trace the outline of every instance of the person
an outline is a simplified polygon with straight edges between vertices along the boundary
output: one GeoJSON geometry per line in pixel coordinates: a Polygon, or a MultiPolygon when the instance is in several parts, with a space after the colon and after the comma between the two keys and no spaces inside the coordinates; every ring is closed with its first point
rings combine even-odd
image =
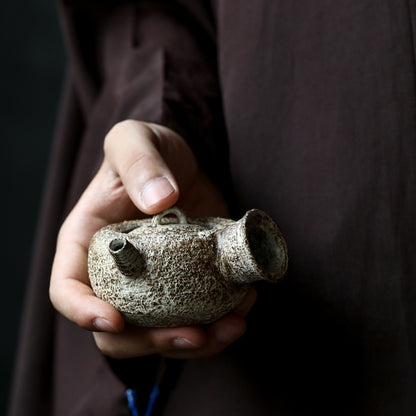
{"type": "Polygon", "coordinates": [[[308,415],[312,414],[371,415],[412,415],[416,413],[415,377],[416,223],[414,213],[416,195],[415,50],[414,46],[415,4],[398,0],[345,2],[270,0],[258,1],[70,1],[60,2],[70,62],[31,279],[9,415],[129,415],[125,391],[136,391],[141,415],[152,400],[152,385],[160,381],[160,395],[152,412],[156,415],[308,415]],[[91,234],[108,223],[154,214],[176,204],[193,216],[217,215],[237,217],[248,208],[262,208],[278,222],[289,246],[289,269],[286,277],[276,285],[257,283],[237,310],[207,327],[161,328],[137,328],[126,325],[116,309],[94,297],[88,283],[86,257],[91,234]],[[53,262],[49,293],[56,312],[48,301],[49,271],[53,262]]]}

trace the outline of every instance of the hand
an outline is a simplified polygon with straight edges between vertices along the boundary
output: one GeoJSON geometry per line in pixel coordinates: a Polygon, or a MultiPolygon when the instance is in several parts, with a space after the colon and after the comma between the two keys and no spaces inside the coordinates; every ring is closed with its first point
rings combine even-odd
{"type": "Polygon", "coordinates": [[[226,204],[218,191],[199,168],[192,152],[184,140],[170,129],[159,125],[127,120],[114,126],[105,139],[104,148],[104,160],[99,170],[62,226],[59,233],[50,286],[50,297],[54,307],[66,317],[86,329],[94,332],[94,340],[103,353],[115,358],[126,358],[158,353],[165,356],[180,358],[190,358],[210,355],[218,352],[240,337],[246,330],[244,318],[257,298],[254,289],[250,290],[246,298],[237,310],[205,328],[196,326],[177,328],[142,328],[125,325],[122,315],[109,304],[94,296],[89,283],[87,267],[88,246],[91,238],[96,231],[105,225],[128,219],[135,219],[146,214],[152,215],[170,207],[177,202],[191,216],[227,216],[226,204]]]}

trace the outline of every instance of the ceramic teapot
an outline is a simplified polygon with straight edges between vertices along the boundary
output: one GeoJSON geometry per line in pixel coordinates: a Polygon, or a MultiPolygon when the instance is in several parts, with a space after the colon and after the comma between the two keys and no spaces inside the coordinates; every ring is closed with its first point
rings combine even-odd
{"type": "Polygon", "coordinates": [[[127,221],[107,226],[98,231],[91,240],[88,256],[88,267],[91,286],[96,296],[108,302],[124,315],[126,322],[139,326],[166,327],[211,323],[228,313],[242,302],[251,282],[258,280],[276,281],[284,275],[287,267],[287,248],[279,228],[269,216],[260,210],[250,210],[238,221],[222,218],[189,218],[175,206],[150,219],[127,221]]]}

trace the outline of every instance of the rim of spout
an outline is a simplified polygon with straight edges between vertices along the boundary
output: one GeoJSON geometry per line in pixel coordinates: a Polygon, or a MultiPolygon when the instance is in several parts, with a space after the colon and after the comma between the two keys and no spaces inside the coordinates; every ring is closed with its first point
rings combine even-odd
{"type": "Polygon", "coordinates": [[[254,209],[247,212],[244,227],[246,239],[250,254],[266,280],[275,281],[281,278],[285,273],[287,269],[287,247],[281,231],[273,220],[263,211],[254,209]]]}
{"type": "Polygon", "coordinates": [[[114,238],[109,244],[109,251],[113,254],[119,253],[120,251],[124,249],[127,244],[127,240],[124,238],[114,238]]]}
{"type": "Polygon", "coordinates": [[[138,277],[140,273],[143,268],[143,261],[142,257],[140,253],[137,249],[127,238],[123,237],[115,238],[109,242],[108,247],[109,252],[112,256],[119,271],[124,275],[128,277],[138,277]]]}

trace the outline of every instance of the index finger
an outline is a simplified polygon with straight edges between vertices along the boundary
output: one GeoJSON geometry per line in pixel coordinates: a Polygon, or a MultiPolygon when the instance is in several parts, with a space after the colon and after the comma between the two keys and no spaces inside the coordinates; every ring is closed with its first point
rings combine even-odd
{"type": "Polygon", "coordinates": [[[57,248],[52,271],[49,291],[51,301],[55,308],[67,318],[88,330],[96,331],[120,332],[124,326],[124,321],[120,313],[109,304],[101,300],[95,296],[89,284],[87,265],[89,234],[92,234],[102,220],[77,216],[76,208],[67,219],[61,229],[57,244],[57,248]]]}

